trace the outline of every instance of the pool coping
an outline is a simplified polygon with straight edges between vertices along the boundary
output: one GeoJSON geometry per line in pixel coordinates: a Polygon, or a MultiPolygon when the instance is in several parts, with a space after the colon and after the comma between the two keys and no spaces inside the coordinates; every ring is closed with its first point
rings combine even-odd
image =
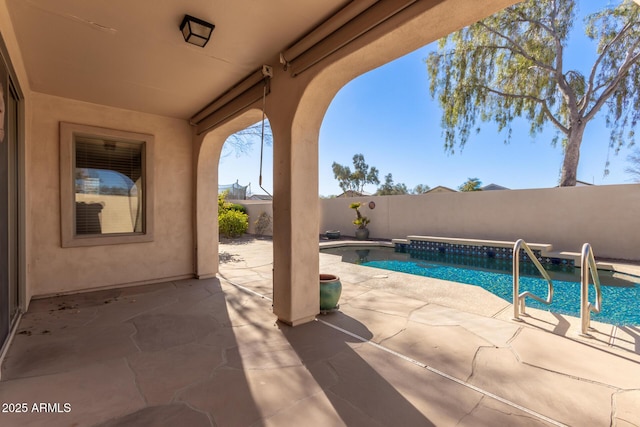
{"type": "MultiPolygon", "coordinates": [[[[385,247],[394,248],[397,243],[407,243],[411,240],[432,241],[446,243],[480,246],[496,246],[513,248],[515,242],[504,241],[438,237],[424,236],[415,236],[411,235],[404,239],[394,239],[390,241],[364,240],[335,240],[321,241],[318,248],[323,249],[341,247],[355,247],[359,246],[378,247],[385,247]]],[[[601,261],[596,261],[596,265],[599,270],[609,271],[634,278],[640,279],[640,265],[628,264],[621,262],[606,260],[601,261]]],[[[549,244],[533,243],[526,243],[533,250],[541,250],[543,257],[557,257],[570,259],[574,260],[576,268],[580,268],[581,255],[579,253],[564,251],[554,252],[545,250],[553,246],[549,244]]]]}

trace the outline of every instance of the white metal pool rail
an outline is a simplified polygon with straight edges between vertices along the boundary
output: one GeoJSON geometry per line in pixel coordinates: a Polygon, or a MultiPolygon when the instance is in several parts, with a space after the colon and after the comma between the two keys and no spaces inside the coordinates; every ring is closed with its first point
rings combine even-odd
{"type": "Polygon", "coordinates": [[[590,326],[590,320],[591,312],[600,313],[601,309],[602,299],[601,287],[594,256],[593,251],[589,243],[585,243],[582,248],[581,259],[581,306],[580,310],[581,324],[581,335],[585,337],[593,337],[589,334],[590,326]],[[591,304],[588,299],[589,281],[589,271],[594,284],[596,295],[595,305],[591,304]]]}
{"type": "Polygon", "coordinates": [[[538,260],[536,256],[523,239],[520,239],[515,242],[513,250],[513,299],[514,313],[513,320],[521,321],[520,315],[525,314],[525,298],[529,297],[547,305],[552,302],[554,290],[552,280],[547,272],[538,260]],[[520,261],[519,257],[520,249],[524,250],[538,270],[547,281],[548,285],[548,294],[546,300],[528,291],[519,294],[520,265],[520,261]]]}
{"type": "MultiPolygon", "coordinates": [[[[519,316],[525,314],[526,309],[525,298],[529,297],[547,305],[552,304],[554,289],[552,280],[533,252],[522,238],[514,243],[513,256],[513,305],[514,313],[513,320],[518,321],[522,321],[519,316]],[[521,248],[525,251],[538,270],[546,280],[548,284],[548,294],[546,300],[528,291],[519,294],[520,268],[520,263],[519,254],[521,248]]],[[[600,281],[593,251],[589,243],[585,243],[582,248],[581,259],[581,293],[580,300],[581,336],[589,338],[593,336],[588,332],[591,330],[590,323],[591,312],[600,313],[602,304],[602,294],[600,281]],[[595,304],[590,303],[588,296],[589,289],[589,276],[591,276],[596,291],[595,304]]]]}

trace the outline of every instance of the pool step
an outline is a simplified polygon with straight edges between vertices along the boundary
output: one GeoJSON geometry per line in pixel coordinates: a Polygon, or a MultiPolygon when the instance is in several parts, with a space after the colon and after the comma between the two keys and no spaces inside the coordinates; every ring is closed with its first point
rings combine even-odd
{"type": "Polygon", "coordinates": [[[573,260],[575,264],[578,268],[580,265],[581,254],[576,252],[560,251],[556,252],[550,251],[542,254],[545,257],[553,258],[566,259],[573,260]]]}

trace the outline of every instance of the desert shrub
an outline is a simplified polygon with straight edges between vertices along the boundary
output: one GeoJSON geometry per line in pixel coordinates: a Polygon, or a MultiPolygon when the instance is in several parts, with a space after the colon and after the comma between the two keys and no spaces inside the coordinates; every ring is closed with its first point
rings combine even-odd
{"type": "Polygon", "coordinates": [[[218,217],[219,231],[220,235],[229,238],[238,237],[246,233],[248,226],[248,215],[232,209],[226,210],[219,213],[218,217]]]}
{"type": "Polygon", "coordinates": [[[228,195],[228,190],[218,194],[218,212],[220,213],[229,210],[233,210],[241,212],[245,214],[248,214],[246,207],[242,205],[234,203],[226,202],[226,198],[228,195]]]}
{"type": "Polygon", "coordinates": [[[254,222],[256,234],[261,235],[265,234],[266,232],[270,230],[272,220],[270,215],[263,211],[255,222],[254,222]]]}

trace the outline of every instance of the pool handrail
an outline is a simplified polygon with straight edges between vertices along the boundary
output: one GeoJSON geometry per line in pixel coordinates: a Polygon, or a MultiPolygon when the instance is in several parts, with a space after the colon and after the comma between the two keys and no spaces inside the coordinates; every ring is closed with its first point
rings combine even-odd
{"type": "Polygon", "coordinates": [[[513,320],[521,322],[520,315],[525,314],[525,298],[529,297],[547,305],[551,304],[553,299],[554,289],[552,280],[547,272],[538,260],[536,256],[523,239],[520,239],[515,242],[513,250],[513,299],[514,313],[513,320]],[[520,264],[519,253],[520,255],[520,249],[524,250],[541,274],[546,280],[548,284],[548,294],[546,300],[528,291],[519,294],[520,264]]]}
{"type": "Polygon", "coordinates": [[[587,331],[592,330],[590,323],[591,312],[598,313],[601,311],[602,297],[601,286],[593,251],[589,243],[585,243],[582,248],[581,257],[581,302],[580,306],[581,328],[581,336],[590,338],[593,336],[587,331]],[[589,271],[593,281],[596,293],[595,305],[592,305],[588,298],[589,282],[589,271]]]}

